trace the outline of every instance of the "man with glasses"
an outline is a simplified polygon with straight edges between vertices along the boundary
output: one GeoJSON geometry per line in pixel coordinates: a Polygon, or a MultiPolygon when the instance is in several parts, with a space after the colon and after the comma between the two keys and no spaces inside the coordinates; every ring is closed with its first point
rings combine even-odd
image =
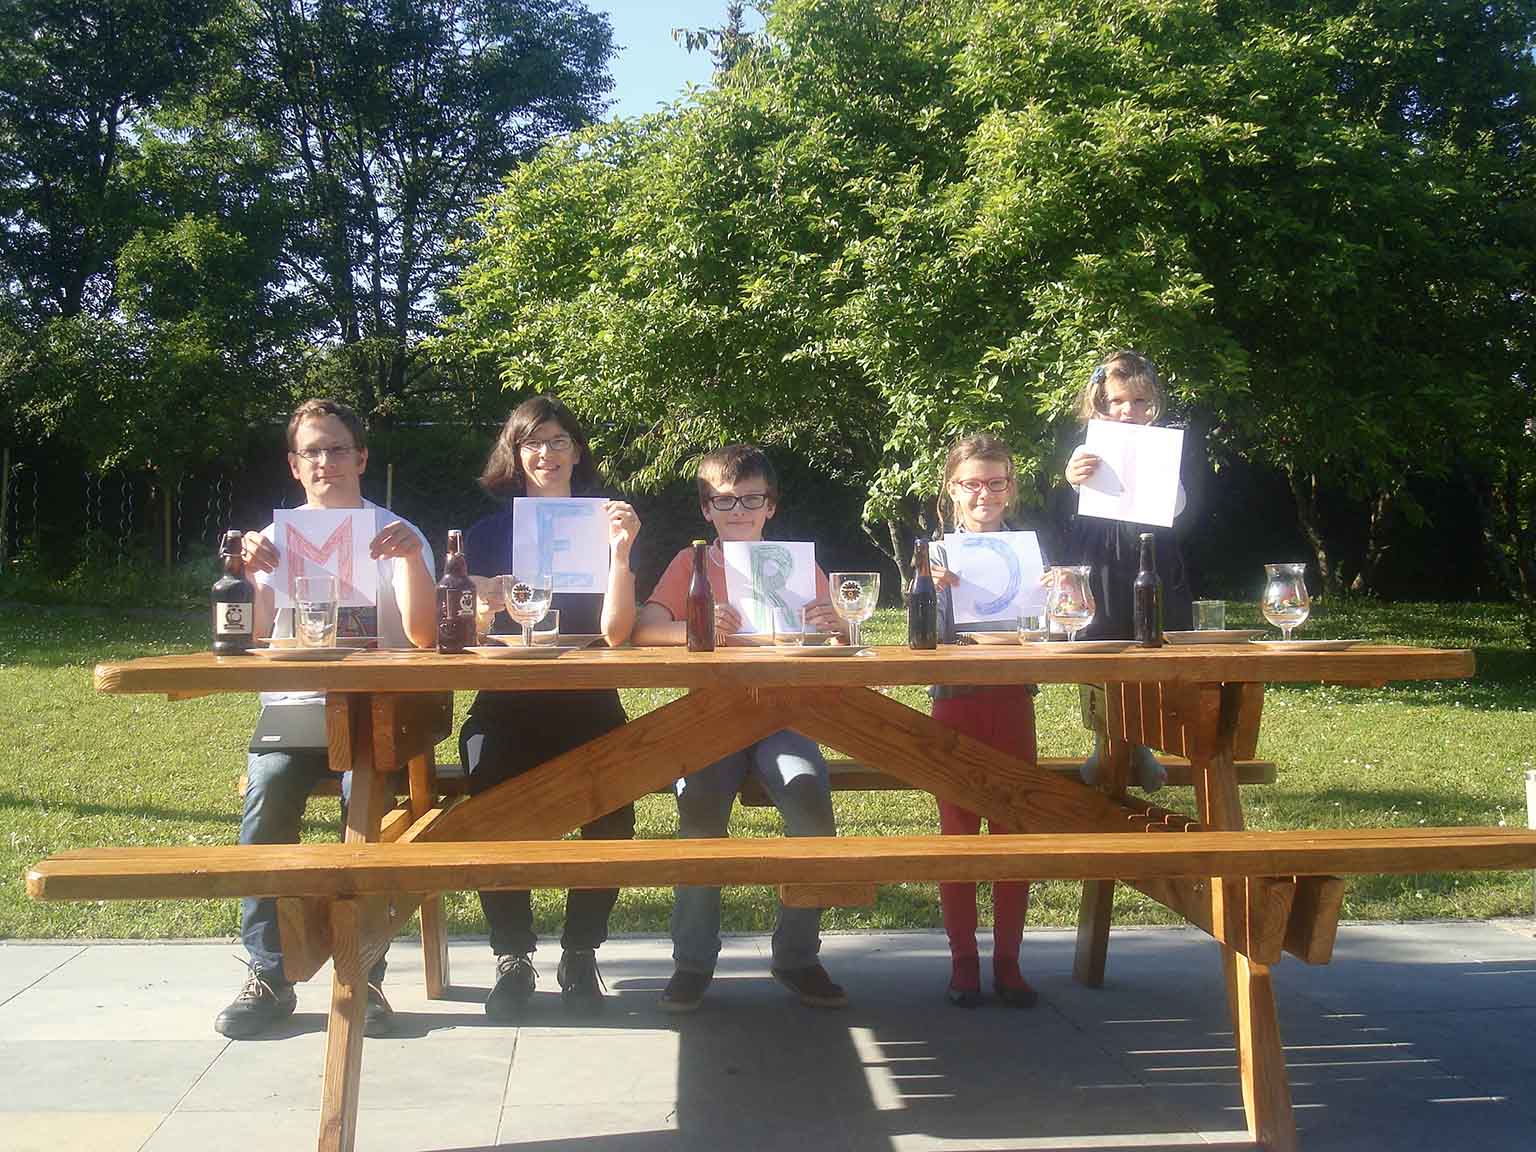
{"type": "MultiPolygon", "coordinates": [[[[311,399],[294,410],[287,431],[289,468],[305,492],[305,509],[373,509],[378,527],[368,546],[378,569],[376,606],[351,610],[351,625],[337,629],[343,634],[377,636],[380,647],[432,647],[436,634],[433,556],[420,530],[362,497],[361,484],[368,457],[363,423],[349,407],[330,399],[311,399]]],[[[307,798],[331,770],[322,747],[249,754],[240,843],[296,843],[307,798]]],[[[292,985],[284,976],[275,899],[245,898],[241,903],[241,936],[250,957],[248,977],[237,998],[216,1017],[215,1030],[238,1040],[260,1036],[293,1012],[297,1000],[292,985]]],[[[293,637],[292,608],[276,613],[272,577],[279,561],[275,524],[243,534],[242,557],[255,590],[255,635],[293,637]]],[[[393,1015],[380,987],[386,963],[382,957],[369,975],[365,1035],[387,1035],[393,1015]]],[[[324,734],[323,693],[262,693],[262,706],[312,709],[313,731],[324,734]]],[[[343,804],[351,781],[349,772],[343,776],[343,804]]]]}

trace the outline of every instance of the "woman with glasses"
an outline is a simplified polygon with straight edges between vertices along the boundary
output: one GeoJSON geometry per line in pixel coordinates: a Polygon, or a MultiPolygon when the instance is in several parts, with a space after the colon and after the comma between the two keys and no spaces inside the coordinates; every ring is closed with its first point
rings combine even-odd
{"type": "MultiPolygon", "coordinates": [[[[464,537],[468,573],[475,579],[485,617],[497,612],[495,631],[512,631],[504,614],[500,575],[513,572],[514,497],[602,497],[585,433],[568,409],[553,397],[537,396],[521,404],[508,416],[479,481],[489,494],[507,503],[503,510],[476,523],[464,537]]],[[[616,689],[573,691],[482,691],[476,697],[460,730],[460,750],[473,796],[626,723],[626,717],[616,689]]],[[[602,510],[607,520],[610,557],[607,587],[600,593],[555,592],[550,606],[560,612],[560,630],[569,634],[600,634],[611,647],[628,640],[636,616],[635,583],[629,557],[641,525],[630,504],[609,499],[602,510]]],[[[489,891],[479,893],[497,963],[497,981],[485,1004],[486,1014],[497,1021],[514,1021],[535,990],[537,974],[530,957],[536,946],[530,892],[489,891]]],[[[604,999],[594,953],[607,937],[608,918],[617,898],[617,889],[569,890],[557,977],[566,1009],[587,1014],[600,1010],[604,999]]],[[[634,806],[626,805],[582,827],[584,839],[633,839],[634,806]]]]}

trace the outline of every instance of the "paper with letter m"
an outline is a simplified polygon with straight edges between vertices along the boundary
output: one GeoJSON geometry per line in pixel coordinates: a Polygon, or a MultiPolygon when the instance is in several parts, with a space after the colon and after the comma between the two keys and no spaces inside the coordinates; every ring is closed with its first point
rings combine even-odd
{"type": "Polygon", "coordinates": [[[1079,489],[1079,514],[1142,524],[1171,527],[1176,513],[1183,430],[1109,421],[1090,420],[1084,447],[1102,461],[1079,489]]]}
{"type": "Polygon", "coordinates": [[[277,610],[292,606],[294,581],[300,577],[330,574],[336,578],[341,607],[376,607],[379,565],[370,555],[369,547],[380,526],[376,509],[312,509],[276,509],[273,520],[279,563],[272,580],[277,610]]]}
{"type": "Polygon", "coordinates": [[[743,634],[765,634],[799,631],[799,609],[814,601],[816,590],[814,543],[778,541],[726,541],[723,547],[728,602],[741,614],[743,634]]]}
{"type": "Polygon", "coordinates": [[[603,594],[607,587],[610,556],[607,519],[604,514],[605,498],[514,498],[512,573],[519,576],[550,576],[554,592],[603,594]]]}
{"type": "Polygon", "coordinates": [[[1003,621],[1013,622],[1025,612],[1043,613],[1046,596],[1042,583],[1043,561],[1037,535],[1033,532],[1004,531],[947,534],[943,540],[945,566],[958,577],[958,583],[950,590],[955,625],[1003,621]]]}

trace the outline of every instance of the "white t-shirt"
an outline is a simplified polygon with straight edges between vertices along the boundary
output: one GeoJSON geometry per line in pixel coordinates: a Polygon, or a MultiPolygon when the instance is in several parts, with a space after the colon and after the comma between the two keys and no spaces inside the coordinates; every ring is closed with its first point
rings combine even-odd
{"type": "MultiPolygon", "coordinates": [[[[412,561],[404,556],[378,559],[377,602],[376,617],[379,646],[383,648],[411,647],[412,643],[405,632],[396,587],[404,588],[406,565],[412,561]]],[[[324,692],[267,692],[260,695],[262,704],[285,703],[324,702],[324,692]]],[[[273,622],[272,637],[288,638],[294,635],[291,607],[279,611],[273,622]]],[[[365,499],[362,507],[375,513],[375,533],[396,518],[385,508],[365,499]]],[[[415,525],[405,522],[421,541],[421,558],[429,575],[435,571],[433,554],[424,536],[415,525]]],[[[273,573],[257,572],[252,575],[253,584],[271,586],[273,573]]],[[[262,535],[276,544],[275,522],[263,528],[262,535]]]]}

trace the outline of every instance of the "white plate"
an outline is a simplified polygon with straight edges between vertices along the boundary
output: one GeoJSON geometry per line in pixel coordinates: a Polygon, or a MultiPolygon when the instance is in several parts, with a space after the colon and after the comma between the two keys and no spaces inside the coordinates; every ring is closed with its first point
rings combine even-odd
{"type": "MultiPolygon", "coordinates": [[[[557,647],[573,650],[584,648],[602,639],[601,634],[572,634],[560,633],[557,647]]],[[[508,646],[523,646],[522,634],[490,634],[485,639],[508,646]]]]}
{"type": "Polygon", "coordinates": [[[1282,640],[1270,639],[1268,640],[1253,640],[1249,642],[1268,651],[1287,652],[1309,652],[1342,650],[1369,642],[1363,639],[1342,639],[1282,640]]]}
{"type": "Polygon", "coordinates": [[[1174,645],[1195,644],[1234,644],[1263,637],[1264,633],[1263,629],[1228,629],[1222,630],[1166,631],[1164,635],[1167,642],[1174,645]]]}
{"type": "MultiPolygon", "coordinates": [[[[378,648],[378,637],[338,637],[335,642],[334,647],[356,650],[370,650],[378,648]]],[[[296,637],[273,637],[266,641],[267,646],[273,649],[296,649],[302,647],[296,637]]]]}
{"type": "Polygon", "coordinates": [[[358,649],[334,647],[312,648],[253,648],[251,653],[275,661],[301,662],[338,660],[357,653],[358,649]]]}
{"type": "Polygon", "coordinates": [[[553,659],[565,652],[576,651],[578,648],[567,646],[535,646],[529,647],[515,646],[494,645],[466,647],[466,651],[485,659],[521,660],[553,659]]]}
{"type": "Polygon", "coordinates": [[[1047,655],[1122,652],[1127,651],[1137,646],[1134,641],[1103,639],[1066,642],[1058,641],[1029,642],[1020,645],[1030,653],[1047,655]]]}
{"type": "Polygon", "coordinates": [[[976,644],[987,645],[1010,645],[1019,643],[1019,634],[1016,628],[1003,631],[962,631],[957,634],[968,638],[976,644]]]}
{"type": "Polygon", "coordinates": [[[795,658],[836,657],[847,657],[865,655],[869,651],[862,647],[857,648],[846,645],[823,644],[806,646],[783,645],[779,646],[752,646],[740,648],[742,652],[772,654],[795,658]]]}

